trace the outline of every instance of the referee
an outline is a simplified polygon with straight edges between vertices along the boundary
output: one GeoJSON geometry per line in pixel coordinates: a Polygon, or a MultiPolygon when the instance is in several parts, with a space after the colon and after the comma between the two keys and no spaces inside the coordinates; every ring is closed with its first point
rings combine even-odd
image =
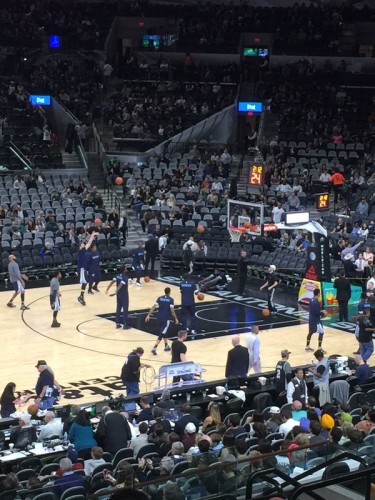
{"type": "Polygon", "coordinates": [[[51,326],[53,328],[57,328],[62,325],[57,320],[57,316],[59,311],[61,307],[60,303],[60,299],[61,295],[59,291],[60,287],[60,280],[62,276],[60,271],[56,271],[53,277],[50,282],[50,302],[51,308],[53,312],[53,320],[51,326]]]}

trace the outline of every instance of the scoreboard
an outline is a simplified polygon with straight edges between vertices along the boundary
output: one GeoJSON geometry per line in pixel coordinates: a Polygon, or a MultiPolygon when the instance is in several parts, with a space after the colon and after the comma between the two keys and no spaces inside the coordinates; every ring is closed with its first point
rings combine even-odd
{"type": "Polygon", "coordinates": [[[319,210],[325,210],[329,209],[329,194],[327,193],[318,193],[320,194],[316,194],[316,209],[319,210]]]}
{"type": "Polygon", "coordinates": [[[248,175],[248,184],[254,186],[264,186],[265,169],[264,165],[260,163],[255,163],[250,165],[248,175]]]}

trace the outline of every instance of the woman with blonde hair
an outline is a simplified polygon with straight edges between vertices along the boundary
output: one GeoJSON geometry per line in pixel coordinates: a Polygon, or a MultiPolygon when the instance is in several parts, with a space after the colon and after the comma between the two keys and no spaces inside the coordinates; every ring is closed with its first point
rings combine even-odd
{"type": "Polygon", "coordinates": [[[218,404],[214,402],[210,402],[208,406],[209,415],[208,415],[204,421],[202,428],[202,432],[205,432],[206,429],[211,426],[216,425],[222,422],[219,405],[218,404]]]}

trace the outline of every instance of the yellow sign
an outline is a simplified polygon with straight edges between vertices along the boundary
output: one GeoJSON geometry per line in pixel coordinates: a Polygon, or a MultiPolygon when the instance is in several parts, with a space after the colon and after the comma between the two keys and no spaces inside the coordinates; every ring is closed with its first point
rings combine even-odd
{"type": "MultiPolygon", "coordinates": [[[[316,288],[320,289],[320,293],[322,293],[321,283],[319,281],[311,280],[304,278],[302,281],[299,291],[298,298],[298,302],[304,304],[308,305],[309,303],[313,297],[313,293],[316,288]]],[[[320,294],[320,301],[322,304],[322,298],[320,294]]]]}

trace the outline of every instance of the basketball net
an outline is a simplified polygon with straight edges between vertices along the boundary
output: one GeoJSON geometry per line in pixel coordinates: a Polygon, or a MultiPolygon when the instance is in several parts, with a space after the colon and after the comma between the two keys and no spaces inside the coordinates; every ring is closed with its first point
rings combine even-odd
{"type": "Polygon", "coordinates": [[[239,229],[235,229],[229,228],[228,230],[230,235],[231,241],[234,242],[239,242],[240,240],[241,235],[241,231],[239,229]]]}

